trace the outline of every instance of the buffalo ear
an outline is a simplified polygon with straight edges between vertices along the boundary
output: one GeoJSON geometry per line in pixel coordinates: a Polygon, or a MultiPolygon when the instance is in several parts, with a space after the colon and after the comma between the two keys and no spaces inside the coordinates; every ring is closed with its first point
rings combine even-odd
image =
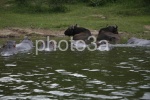
{"type": "Polygon", "coordinates": [[[77,25],[76,23],[74,27],[78,27],[78,23],[77,25]]]}
{"type": "Polygon", "coordinates": [[[106,24],[106,27],[108,27],[108,24],[106,24]]]}
{"type": "Polygon", "coordinates": [[[116,24],[115,26],[116,30],[118,27],[116,24]]]}

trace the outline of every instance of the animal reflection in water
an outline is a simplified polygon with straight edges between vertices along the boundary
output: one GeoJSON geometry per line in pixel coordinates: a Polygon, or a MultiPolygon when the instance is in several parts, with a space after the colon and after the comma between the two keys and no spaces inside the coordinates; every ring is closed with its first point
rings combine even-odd
{"type": "Polygon", "coordinates": [[[112,46],[111,45],[107,40],[101,40],[100,42],[96,43],[97,45],[97,50],[102,51],[109,51],[114,47],[112,46]]]}
{"type": "Polygon", "coordinates": [[[77,41],[72,41],[71,44],[73,47],[74,48],[78,49],[82,48],[86,48],[88,46],[84,41],[80,41],[76,40],[77,41]]]}

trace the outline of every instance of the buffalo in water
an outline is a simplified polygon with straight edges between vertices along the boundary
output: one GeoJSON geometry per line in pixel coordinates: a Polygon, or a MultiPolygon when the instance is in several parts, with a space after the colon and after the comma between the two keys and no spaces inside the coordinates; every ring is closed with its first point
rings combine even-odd
{"type": "Polygon", "coordinates": [[[91,36],[91,34],[90,30],[87,29],[82,27],[78,27],[77,24],[73,26],[71,26],[63,33],[67,36],[73,36],[73,40],[82,40],[87,41],[89,36],[91,36]]]}
{"type": "Polygon", "coordinates": [[[104,40],[106,40],[111,43],[119,43],[120,39],[120,37],[118,33],[118,26],[108,26],[104,28],[102,28],[100,29],[98,34],[97,41],[104,40]]]}

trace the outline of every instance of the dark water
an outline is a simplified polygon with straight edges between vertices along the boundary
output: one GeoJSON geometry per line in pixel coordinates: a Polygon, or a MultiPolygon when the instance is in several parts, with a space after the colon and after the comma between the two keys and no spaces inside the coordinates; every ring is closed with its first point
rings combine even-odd
{"type": "Polygon", "coordinates": [[[117,47],[109,51],[104,52],[98,51],[91,52],[87,50],[82,52],[74,51],[74,52],[69,50],[64,52],[60,51],[50,52],[40,52],[39,55],[35,55],[35,49],[31,52],[19,54],[9,57],[0,57],[0,100],[17,99],[47,100],[52,99],[77,99],[82,100],[101,99],[99,100],[105,99],[110,100],[108,99],[117,100],[125,100],[150,99],[150,48],[140,47],[135,48],[123,47],[117,47]]]}

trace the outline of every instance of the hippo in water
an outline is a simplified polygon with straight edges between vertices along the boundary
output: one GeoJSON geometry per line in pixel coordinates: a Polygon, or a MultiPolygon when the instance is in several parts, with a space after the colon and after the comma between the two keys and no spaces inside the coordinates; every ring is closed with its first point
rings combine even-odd
{"type": "Polygon", "coordinates": [[[33,47],[33,42],[26,36],[25,36],[21,43],[17,44],[16,47],[18,52],[22,52],[31,50],[33,47]]]}
{"type": "Polygon", "coordinates": [[[82,27],[78,27],[77,24],[73,26],[71,26],[63,33],[67,36],[73,36],[73,40],[84,40],[84,41],[88,40],[88,37],[92,35],[91,34],[90,30],[87,29],[82,27]]]}
{"type": "Polygon", "coordinates": [[[15,41],[7,41],[2,47],[1,56],[9,56],[17,53],[17,50],[15,41]]]}
{"type": "Polygon", "coordinates": [[[127,44],[132,44],[140,46],[148,46],[149,45],[150,47],[150,40],[143,39],[135,38],[137,37],[134,37],[130,38],[127,42],[127,44]]]}
{"type": "Polygon", "coordinates": [[[120,37],[118,33],[118,26],[107,26],[107,27],[100,29],[99,33],[97,37],[97,41],[106,40],[111,43],[116,43],[114,44],[119,43],[120,39],[120,37]]]}

